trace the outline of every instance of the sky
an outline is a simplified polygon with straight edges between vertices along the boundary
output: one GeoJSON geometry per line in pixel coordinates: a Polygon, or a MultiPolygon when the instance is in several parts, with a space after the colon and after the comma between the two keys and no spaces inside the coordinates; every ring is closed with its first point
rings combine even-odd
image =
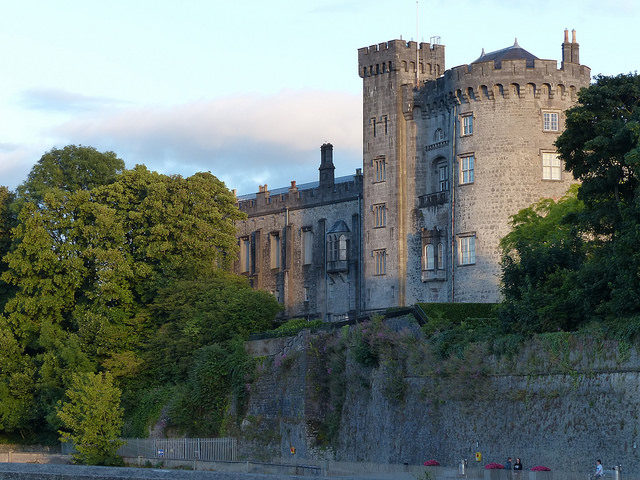
{"type": "Polygon", "coordinates": [[[332,142],[337,176],[352,174],[362,163],[361,79],[357,75],[357,48],[398,38],[425,41],[436,35],[445,46],[447,68],[475,61],[483,48],[488,52],[512,45],[516,36],[520,45],[540,58],[560,60],[564,28],[576,29],[581,63],[591,67],[593,75],[636,72],[640,62],[640,0],[566,0],[562,2],[547,0],[420,0],[416,8],[416,0],[239,0],[233,1],[211,0],[0,0],[0,185],[16,188],[46,151],[74,143],[116,152],[129,168],[139,163],[162,173],[189,176],[198,171],[210,171],[240,194],[254,192],[263,183],[275,188],[317,180],[321,144],[332,142]]]}

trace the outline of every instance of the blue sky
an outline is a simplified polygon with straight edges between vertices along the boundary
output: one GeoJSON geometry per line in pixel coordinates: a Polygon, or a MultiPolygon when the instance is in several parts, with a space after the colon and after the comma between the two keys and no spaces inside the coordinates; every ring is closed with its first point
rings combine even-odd
{"type": "MultiPolygon", "coordinates": [[[[272,188],[288,185],[293,178],[300,183],[316,179],[321,143],[333,142],[337,176],[351,173],[361,164],[361,81],[357,74],[357,48],[397,38],[416,38],[416,0],[203,1],[89,0],[0,0],[0,55],[3,70],[0,80],[0,185],[17,186],[45,151],[69,144],[81,144],[114,151],[131,167],[140,162],[159,172],[189,175],[202,170],[210,171],[243,194],[266,182],[272,188]]],[[[437,34],[446,48],[447,68],[474,61],[484,47],[487,52],[512,45],[515,36],[522,47],[541,58],[560,60],[563,28],[576,29],[582,63],[591,67],[593,74],[631,73],[639,68],[640,6],[636,0],[582,1],[420,0],[418,37],[422,42],[437,34]]]]}

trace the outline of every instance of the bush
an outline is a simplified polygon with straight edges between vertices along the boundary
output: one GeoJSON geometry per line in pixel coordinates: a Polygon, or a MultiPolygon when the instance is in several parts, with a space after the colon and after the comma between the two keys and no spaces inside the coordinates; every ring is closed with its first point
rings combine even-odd
{"type": "Polygon", "coordinates": [[[293,336],[305,329],[312,329],[320,326],[324,323],[319,319],[309,320],[302,318],[294,318],[287,321],[275,329],[265,332],[270,337],[276,337],[293,336]]]}
{"type": "Polygon", "coordinates": [[[489,470],[494,469],[503,469],[505,468],[504,465],[495,462],[491,462],[491,463],[486,464],[484,468],[489,470]]]}

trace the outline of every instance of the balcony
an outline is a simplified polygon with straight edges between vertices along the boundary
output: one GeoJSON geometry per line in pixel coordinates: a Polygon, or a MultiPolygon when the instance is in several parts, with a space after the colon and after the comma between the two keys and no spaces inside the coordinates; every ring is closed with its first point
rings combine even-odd
{"type": "Polygon", "coordinates": [[[349,269],[347,260],[335,260],[333,261],[328,261],[327,264],[327,272],[330,273],[334,273],[347,272],[349,269]]]}
{"type": "Polygon", "coordinates": [[[420,196],[419,199],[419,208],[435,207],[439,205],[442,205],[448,202],[449,193],[447,190],[420,196]]]}
{"type": "Polygon", "coordinates": [[[442,269],[435,270],[423,270],[421,278],[422,282],[442,281],[446,281],[446,271],[442,269]]]}

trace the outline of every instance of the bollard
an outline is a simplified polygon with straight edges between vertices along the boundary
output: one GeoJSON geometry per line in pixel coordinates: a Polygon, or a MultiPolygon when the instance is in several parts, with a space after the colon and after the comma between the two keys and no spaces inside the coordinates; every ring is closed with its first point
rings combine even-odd
{"type": "Polygon", "coordinates": [[[621,465],[618,465],[613,467],[614,473],[614,480],[621,480],[621,465]]]}
{"type": "Polygon", "coordinates": [[[467,463],[467,459],[461,459],[459,466],[459,473],[461,476],[465,476],[466,474],[467,463]]]}

